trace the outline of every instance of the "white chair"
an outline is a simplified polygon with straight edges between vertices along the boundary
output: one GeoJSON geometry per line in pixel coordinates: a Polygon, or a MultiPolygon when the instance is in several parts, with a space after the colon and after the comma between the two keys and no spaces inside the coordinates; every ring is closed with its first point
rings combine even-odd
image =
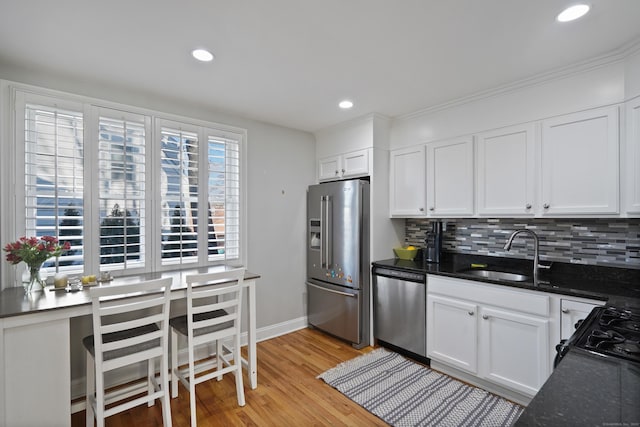
{"type": "Polygon", "coordinates": [[[245,406],[240,349],[242,290],[244,268],[220,272],[190,275],[186,277],[187,287],[187,314],[170,319],[171,333],[171,377],[172,397],[178,397],[178,379],[190,392],[190,403],[191,426],[197,426],[195,385],[216,377],[220,381],[225,373],[234,372],[238,406],[245,406]],[[209,357],[196,365],[195,347],[216,342],[215,359],[209,357]],[[187,338],[188,356],[188,366],[182,369],[178,368],[178,340],[179,334],[187,338]],[[222,344],[224,339],[233,339],[232,350],[222,344]]]}
{"type": "Polygon", "coordinates": [[[87,355],[87,379],[86,426],[93,426],[94,415],[99,427],[103,427],[105,418],[144,403],[151,407],[157,398],[161,400],[164,426],[171,427],[171,414],[168,383],[168,326],[172,278],[166,278],[125,285],[112,285],[90,288],[90,294],[92,301],[94,334],[83,339],[87,355]],[[140,394],[141,389],[137,389],[137,393],[129,388],[118,389],[113,392],[105,393],[105,373],[127,366],[147,361],[146,395],[130,400],[126,400],[133,395],[140,394]],[[155,361],[160,357],[160,382],[155,379],[155,361]],[[118,404],[108,408],[113,402],[118,404]]]}

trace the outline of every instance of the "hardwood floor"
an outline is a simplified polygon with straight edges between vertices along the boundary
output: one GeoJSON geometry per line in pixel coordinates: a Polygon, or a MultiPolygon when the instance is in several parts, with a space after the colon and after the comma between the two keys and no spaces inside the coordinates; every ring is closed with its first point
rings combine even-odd
{"type": "MultiPolygon", "coordinates": [[[[356,350],[348,344],[311,329],[305,329],[289,334],[258,343],[258,388],[252,391],[248,386],[248,378],[244,376],[246,404],[243,408],[237,406],[233,376],[228,374],[219,382],[214,380],[197,385],[197,418],[199,426],[385,426],[384,422],[320,380],[316,376],[340,363],[372,350],[370,346],[362,350],[356,350]]],[[[157,403],[152,408],[142,405],[106,419],[106,427],[135,426],[162,426],[161,405],[157,403]]],[[[190,426],[188,392],[180,385],[178,398],[171,400],[173,427],[190,426]]],[[[85,411],[72,415],[72,427],[84,426],[85,411]]]]}

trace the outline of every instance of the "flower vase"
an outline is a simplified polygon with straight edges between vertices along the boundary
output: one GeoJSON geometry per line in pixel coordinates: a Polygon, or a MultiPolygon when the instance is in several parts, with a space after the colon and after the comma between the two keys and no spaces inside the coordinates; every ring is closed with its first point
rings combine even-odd
{"type": "Polygon", "coordinates": [[[36,266],[28,266],[29,270],[29,277],[28,281],[24,282],[23,286],[25,290],[25,294],[30,294],[32,291],[44,289],[44,283],[40,276],[40,272],[41,264],[36,266]]]}

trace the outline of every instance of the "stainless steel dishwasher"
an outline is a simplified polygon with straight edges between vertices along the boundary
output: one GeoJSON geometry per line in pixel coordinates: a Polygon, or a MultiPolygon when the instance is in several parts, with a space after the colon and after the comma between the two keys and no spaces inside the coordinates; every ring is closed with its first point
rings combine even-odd
{"type": "Polygon", "coordinates": [[[389,344],[394,347],[410,352],[422,357],[426,358],[426,274],[424,273],[374,266],[372,271],[373,283],[374,336],[381,345],[389,344]]]}

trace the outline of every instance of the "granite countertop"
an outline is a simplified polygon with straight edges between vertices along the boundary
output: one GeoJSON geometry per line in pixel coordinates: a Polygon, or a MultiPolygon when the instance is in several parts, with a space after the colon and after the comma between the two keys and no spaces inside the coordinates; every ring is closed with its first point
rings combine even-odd
{"type": "MultiPolygon", "coordinates": [[[[90,286],[85,286],[81,291],[66,292],[64,288],[58,290],[49,285],[42,290],[33,291],[30,295],[26,295],[22,286],[6,288],[0,292],[0,319],[17,316],[92,304],[89,293],[90,286]]],[[[149,280],[164,277],[173,277],[172,291],[186,289],[185,275],[192,274],[220,271],[231,267],[220,265],[214,266],[141,274],[118,277],[109,282],[97,286],[108,286],[114,284],[118,285],[138,282],[142,280],[149,280]]],[[[260,279],[260,275],[245,270],[245,280],[260,279]]]]}
{"type": "Polygon", "coordinates": [[[516,422],[515,426],[640,426],[640,364],[617,358],[605,357],[580,349],[572,348],[564,357],[551,376],[536,395],[516,422]]]}
{"type": "Polygon", "coordinates": [[[634,300],[634,306],[640,299],[640,269],[626,269],[622,268],[593,266],[553,262],[549,270],[540,270],[538,283],[534,283],[532,279],[522,282],[516,282],[483,278],[467,272],[472,269],[472,264],[486,264],[485,269],[509,272],[532,276],[533,261],[529,260],[478,255],[444,253],[440,263],[426,263],[418,260],[412,261],[393,259],[375,261],[372,265],[396,269],[423,272],[429,274],[472,280],[525,289],[593,299],[607,300],[611,303],[623,306],[634,300]]]}

